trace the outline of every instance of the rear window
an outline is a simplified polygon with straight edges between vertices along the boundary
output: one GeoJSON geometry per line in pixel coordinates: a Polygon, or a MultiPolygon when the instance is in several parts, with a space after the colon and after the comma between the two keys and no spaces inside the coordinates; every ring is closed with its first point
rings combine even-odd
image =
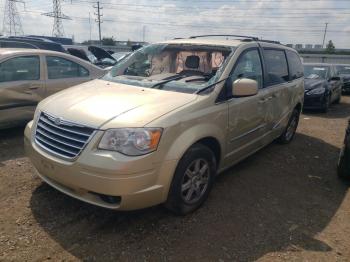
{"type": "Polygon", "coordinates": [[[297,78],[303,77],[303,66],[301,62],[301,60],[298,54],[292,51],[288,51],[287,49],[286,53],[288,61],[289,68],[290,80],[299,79],[297,78]]]}
{"type": "Polygon", "coordinates": [[[283,83],[289,81],[288,67],[286,58],[285,54],[283,50],[268,49],[264,49],[264,56],[267,74],[268,74],[267,81],[266,81],[268,86],[283,83]]]}

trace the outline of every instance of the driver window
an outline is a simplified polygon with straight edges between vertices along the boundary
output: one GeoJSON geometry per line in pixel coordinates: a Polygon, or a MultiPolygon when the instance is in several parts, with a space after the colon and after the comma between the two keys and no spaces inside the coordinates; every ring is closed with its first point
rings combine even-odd
{"type": "Polygon", "coordinates": [[[140,54],[137,61],[136,61],[127,67],[124,73],[126,74],[124,75],[139,76],[149,76],[150,72],[149,73],[151,66],[148,56],[144,54],[140,54]]]}
{"type": "Polygon", "coordinates": [[[263,79],[261,62],[258,50],[254,49],[255,50],[250,50],[243,53],[240,57],[234,68],[233,72],[232,72],[229,80],[234,81],[240,78],[246,78],[254,80],[258,82],[258,86],[260,90],[263,86],[263,79]]]}

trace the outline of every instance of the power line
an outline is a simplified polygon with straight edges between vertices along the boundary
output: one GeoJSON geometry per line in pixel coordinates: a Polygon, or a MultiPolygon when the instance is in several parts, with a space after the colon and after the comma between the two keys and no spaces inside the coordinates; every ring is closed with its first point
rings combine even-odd
{"type": "MultiPolygon", "coordinates": [[[[163,26],[178,27],[178,26],[198,28],[209,28],[226,29],[261,30],[269,31],[270,30],[279,30],[293,32],[323,32],[323,28],[314,26],[310,29],[301,30],[297,28],[305,29],[305,26],[301,26],[293,25],[289,26],[285,25],[284,26],[280,24],[278,26],[272,25],[267,28],[266,26],[262,27],[243,27],[238,25],[236,26],[220,26],[214,25],[186,24],[182,24],[170,22],[169,23],[157,22],[134,20],[125,20],[117,19],[119,20],[111,19],[104,19],[104,21],[109,22],[129,23],[132,24],[145,24],[157,26],[163,26]]],[[[71,16],[71,18],[89,21],[89,17],[85,17],[71,16]]],[[[329,32],[340,33],[348,33],[348,31],[334,30],[329,30],[329,32]]],[[[26,11],[29,12],[34,12],[40,13],[40,11],[26,11]]]]}
{"type": "Polygon", "coordinates": [[[62,13],[61,8],[61,0],[53,0],[53,12],[47,13],[43,13],[42,15],[55,18],[54,19],[54,23],[52,33],[53,36],[60,37],[64,36],[64,30],[62,20],[65,19],[70,19],[69,17],[62,13]]]}
{"type": "Polygon", "coordinates": [[[23,30],[21,20],[19,13],[17,9],[16,3],[21,3],[25,4],[24,1],[20,0],[6,0],[4,12],[3,29],[3,33],[11,36],[12,35],[23,35],[23,30]]]}

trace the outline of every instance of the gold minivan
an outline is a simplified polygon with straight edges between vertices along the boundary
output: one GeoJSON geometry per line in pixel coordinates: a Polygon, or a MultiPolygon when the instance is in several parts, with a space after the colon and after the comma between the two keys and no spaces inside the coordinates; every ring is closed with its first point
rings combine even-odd
{"type": "Polygon", "coordinates": [[[186,39],[176,39],[143,47],[112,68],[103,78],[86,83],[58,93],[44,100],[38,105],[33,121],[28,124],[25,131],[25,148],[38,174],[47,183],[66,194],[86,202],[103,207],[118,210],[134,210],[163,203],[176,214],[186,214],[198,208],[208,197],[216,175],[275,140],[285,144],[292,140],[297,127],[300,113],[302,109],[304,93],[303,67],[296,51],[280,44],[249,37],[239,40],[227,35],[223,41],[220,37],[199,36],[186,39]]]}

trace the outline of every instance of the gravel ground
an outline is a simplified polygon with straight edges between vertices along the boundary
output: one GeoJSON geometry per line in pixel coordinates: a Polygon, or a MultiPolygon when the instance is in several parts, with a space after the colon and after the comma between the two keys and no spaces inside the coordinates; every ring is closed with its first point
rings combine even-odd
{"type": "Polygon", "coordinates": [[[74,261],[78,260],[91,261],[231,261],[350,261],[350,194],[347,186],[336,178],[336,166],[339,150],[344,137],[346,122],[350,115],[350,97],[343,97],[342,103],[333,107],[328,114],[310,112],[302,115],[297,135],[291,144],[282,146],[274,143],[219,176],[208,200],[199,211],[184,217],[176,217],[160,206],[135,212],[115,212],[88,205],[64,195],[43,183],[34,174],[34,170],[23,150],[23,127],[0,132],[0,261],[74,261]]]}

